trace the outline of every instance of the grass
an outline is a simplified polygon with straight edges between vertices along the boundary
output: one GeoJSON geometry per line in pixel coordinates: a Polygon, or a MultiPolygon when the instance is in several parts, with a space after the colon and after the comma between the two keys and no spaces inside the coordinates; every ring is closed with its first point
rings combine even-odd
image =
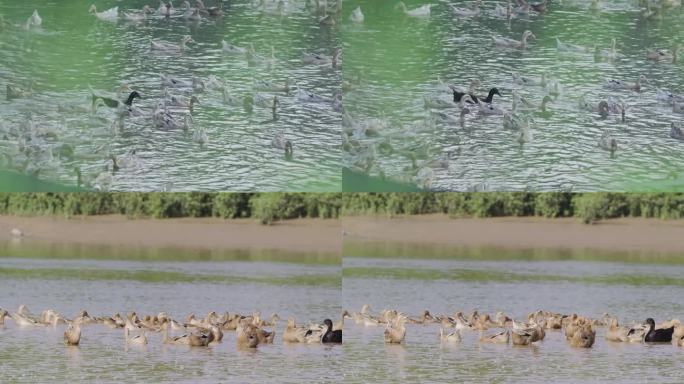
{"type": "Polygon", "coordinates": [[[124,280],[151,283],[193,283],[198,282],[232,284],[260,284],[290,286],[324,286],[333,288],[341,286],[340,276],[335,274],[315,275],[296,275],[285,277],[263,276],[259,277],[245,276],[233,276],[202,274],[190,274],[175,272],[152,270],[137,270],[133,271],[123,270],[81,269],[53,268],[0,268],[0,278],[5,279],[30,279],[53,280],[69,280],[74,279],[90,281],[111,280],[124,280]]]}
{"type": "Polygon", "coordinates": [[[379,279],[416,280],[428,281],[433,280],[445,280],[469,282],[529,283],[566,282],[572,283],[587,284],[645,286],[673,286],[684,287],[684,278],[680,278],[654,275],[632,275],[624,274],[593,276],[570,276],[535,274],[515,273],[502,271],[469,269],[453,269],[447,270],[425,269],[389,268],[352,267],[343,269],[343,278],[379,279]]]}

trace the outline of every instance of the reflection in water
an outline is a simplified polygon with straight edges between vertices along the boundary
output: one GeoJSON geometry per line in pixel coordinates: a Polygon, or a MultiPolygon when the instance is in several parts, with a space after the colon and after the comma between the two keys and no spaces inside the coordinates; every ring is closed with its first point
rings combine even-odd
{"type": "MultiPolygon", "coordinates": [[[[304,63],[303,54],[312,52],[330,56],[340,45],[336,27],[318,21],[324,11],[297,0],[274,12],[247,0],[224,3],[224,17],[204,17],[199,21],[187,21],[180,12],[170,18],[150,14],[144,22],[104,21],[86,13],[91,2],[82,0],[52,3],[40,1],[2,2],[0,11],[4,19],[0,36],[0,86],[34,87],[30,96],[0,99],[0,150],[4,155],[0,167],[75,187],[79,180],[92,188],[119,190],[238,190],[340,190],[338,104],[334,95],[340,81],[339,66],[304,63]],[[193,37],[182,53],[151,51],[151,41],[177,44],[185,34],[193,37]],[[26,30],[20,25],[37,8],[43,19],[42,27],[26,30]],[[123,103],[134,89],[140,94],[128,112],[123,103]],[[293,157],[287,156],[277,138],[292,142],[293,157]],[[243,48],[239,54],[226,52],[221,41],[243,48]],[[311,92],[323,97],[312,102],[301,97],[302,92],[311,92]],[[198,97],[190,116],[189,103],[193,96],[198,97]],[[97,113],[92,113],[93,95],[97,96],[97,113]],[[272,105],[276,97],[278,106],[274,120],[272,105]],[[163,100],[167,107],[157,106],[163,100]]],[[[137,0],[118,5],[121,12],[143,9],[144,1],[137,0]]]]}
{"type": "MultiPolygon", "coordinates": [[[[365,16],[363,23],[348,22],[341,31],[347,48],[344,79],[354,85],[345,95],[346,117],[342,119],[346,135],[344,160],[345,166],[376,176],[384,176],[439,190],[671,190],[683,187],[682,142],[669,136],[671,121],[679,125],[684,117],[658,89],[683,94],[682,60],[675,63],[647,59],[647,49],[658,48],[672,49],[677,37],[684,33],[684,14],[681,7],[664,10],[659,18],[648,19],[640,10],[640,2],[622,0],[600,3],[600,12],[589,11],[586,2],[552,2],[543,15],[519,15],[510,22],[494,13],[496,2],[485,2],[478,17],[459,17],[449,6],[470,7],[471,1],[436,2],[429,18],[418,19],[404,16],[391,2],[353,1],[345,4],[345,15],[360,4],[365,16]],[[479,81],[474,94],[484,96],[495,86],[502,95],[494,97],[494,106],[510,112],[517,101],[516,119],[508,119],[508,129],[502,116],[484,115],[474,106],[463,116],[454,104],[450,83],[465,91],[473,80],[479,81]],[[519,39],[527,29],[536,36],[525,50],[493,47],[492,36],[519,39]],[[559,51],[556,39],[588,48],[582,52],[559,51]],[[621,88],[623,83],[635,83],[641,74],[647,76],[640,93],[621,88]],[[599,102],[608,101],[607,116],[599,115],[599,102]],[[617,141],[617,150],[610,154],[611,138],[617,141]],[[616,55],[610,50],[612,38],[617,40],[616,55]],[[544,111],[541,107],[545,96],[551,96],[544,111]],[[606,80],[615,79],[621,82],[611,87],[606,80]],[[625,109],[624,123],[620,112],[625,109]]],[[[406,2],[409,9],[426,2],[406,2]]]]}

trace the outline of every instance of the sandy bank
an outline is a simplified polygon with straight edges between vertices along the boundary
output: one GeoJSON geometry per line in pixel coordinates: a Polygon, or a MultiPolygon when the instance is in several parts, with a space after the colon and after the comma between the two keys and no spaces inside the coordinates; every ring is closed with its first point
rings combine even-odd
{"type": "Polygon", "coordinates": [[[438,245],[475,247],[484,246],[525,249],[534,248],[586,249],[621,251],[678,252],[684,253],[684,221],[665,221],[646,219],[618,219],[605,221],[592,225],[583,224],[577,219],[509,218],[463,219],[452,219],[443,215],[423,215],[404,218],[362,217],[343,218],[342,223],[345,234],[345,241],[365,242],[363,241],[409,243],[422,243],[438,245]]]}
{"type": "Polygon", "coordinates": [[[101,216],[67,219],[48,217],[28,217],[0,216],[0,241],[6,241],[12,237],[11,231],[15,227],[23,232],[25,241],[60,243],[78,243],[88,245],[121,245],[151,247],[172,247],[264,250],[269,249],[299,252],[325,252],[336,253],[340,251],[341,243],[341,229],[340,222],[336,220],[308,219],[289,220],[269,226],[265,226],[252,219],[236,220],[227,220],[206,218],[196,219],[191,218],[154,220],[155,219],[130,219],[120,216],[101,216]]]}

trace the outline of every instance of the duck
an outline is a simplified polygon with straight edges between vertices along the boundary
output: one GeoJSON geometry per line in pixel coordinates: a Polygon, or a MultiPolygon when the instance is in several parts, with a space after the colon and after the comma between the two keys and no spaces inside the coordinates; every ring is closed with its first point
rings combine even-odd
{"type": "Polygon", "coordinates": [[[492,36],[492,39],[495,46],[514,48],[523,50],[527,48],[527,41],[529,38],[536,39],[536,37],[531,31],[527,30],[523,33],[521,41],[518,41],[513,39],[502,37],[498,37],[492,36]]]}
{"type": "Polygon", "coordinates": [[[452,13],[457,16],[464,17],[476,17],[480,15],[481,11],[480,7],[481,5],[481,1],[477,0],[474,4],[473,8],[461,8],[457,7],[450,3],[452,13]]]}
{"type": "Polygon", "coordinates": [[[349,19],[351,21],[357,23],[363,23],[364,21],[364,15],[362,11],[360,6],[357,6],[351,13],[349,19]]]}
{"type": "Polygon", "coordinates": [[[670,91],[661,89],[656,86],[656,99],[663,102],[668,103],[666,104],[680,103],[684,102],[684,95],[676,94],[670,91]]]}
{"type": "Polygon", "coordinates": [[[606,88],[620,90],[632,90],[638,92],[640,92],[642,88],[642,82],[647,82],[647,79],[642,73],[639,77],[635,83],[632,83],[621,80],[614,79],[610,79],[606,81],[605,86],[606,88]]]}
{"type": "Polygon", "coordinates": [[[189,80],[177,78],[162,74],[160,74],[161,83],[163,87],[180,88],[193,88],[197,81],[193,77],[193,80],[189,80]]]}
{"type": "Polygon", "coordinates": [[[646,56],[647,59],[658,62],[665,62],[676,63],[677,59],[678,52],[684,48],[679,46],[680,45],[675,45],[671,51],[663,49],[647,49],[646,56]]]}
{"type": "Polygon", "coordinates": [[[293,317],[289,317],[286,328],[283,332],[282,339],[284,342],[293,343],[302,343],[306,342],[306,335],[309,328],[297,326],[293,317]]]}
{"type": "Polygon", "coordinates": [[[6,85],[6,96],[7,100],[29,97],[33,95],[33,89],[34,81],[30,81],[27,89],[22,88],[18,86],[9,84],[6,85]]]}
{"type": "Polygon", "coordinates": [[[67,329],[64,332],[63,336],[65,345],[78,346],[80,342],[81,336],[81,332],[80,321],[72,321],[68,323],[67,329]]]}
{"type": "Polygon", "coordinates": [[[162,41],[158,41],[150,40],[151,51],[161,51],[179,53],[183,53],[186,48],[186,44],[195,42],[190,35],[183,36],[178,44],[162,41]]]}
{"type": "Polygon", "coordinates": [[[97,93],[91,88],[90,90],[91,94],[93,110],[95,110],[96,104],[99,99],[104,103],[104,105],[110,108],[117,108],[123,110],[127,108],[132,109],[134,100],[137,98],[142,98],[140,93],[138,91],[134,91],[130,92],[126,99],[122,101],[115,99],[114,96],[104,95],[106,94],[97,93]]]}
{"type": "Polygon", "coordinates": [[[162,338],[164,344],[179,345],[189,345],[189,334],[184,334],[180,336],[174,336],[176,337],[169,336],[169,328],[172,321],[168,321],[161,325],[163,340],[162,338]]]}
{"type": "Polygon", "coordinates": [[[332,103],[332,98],[331,98],[298,88],[296,94],[298,100],[307,103],[332,103]]]}
{"type": "Polygon", "coordinates": [[[574,44],[562,42],[557,36],[556,38],[556,47],[559,52],[585,53],[587,53],[591,52],[590,48],[574,44]]]}
{"type": "Polygon", "coordinates": [[[485,103],[478,99],[478,103],[479,111],[482,115],[504,115],[505,111],[499,107],[496,106],[491,103],[485,103]]]}
{"type": "Polygon", "coordinates": [[[142,9],[139,13],[128,12],[122,11],[121,16],[126,20],[132,22],[141,23],[147,20],[147,15],[153,12],[149,5],[144,5],[142,9]]]}
{"type": "Polygon", "coordinates": [[[444,328],[447,327],[449,323],[445,318],[442,322],[442,326],[440,328],[440,340],[444,342],[448,342],[453,343],[461,342],[462,338],[460,330],[455,330],[454,332],[450,332],[450,333],[445,332],[444,328]]]}
{"type": "Polygon", "coordinates": [[[293,149],[293,145],[290,140],[286,139],[284,131],[278,131],[271,141],[272,146],[277,149],[284,150],[286,157],[292,157],[293,149]]]}
{"type": "Polygon", "coordinates": [[[595,57],[603,58],[608,59],[613,59],[617,58],[618,54],[616,48],[616,39],[614,38],[612,39],[611,40],[611,48],[607,49],[602,49],[596,45],[595,50],[595,57]]]}
{"type": "Polygon", "coordinates": [[[334,330],[332,321],[329,319],[325,319],[324,322],[325,327],[325,331],[321,339],[321,343],[342,343],[342,330],[334,330]]]}
{"type": "Polygon", "coordinates": [[[194,105],[200,103],[200,102],[197,96],[193,95],[189,98],[185,98],[178,96],[172,95],[164,101],[167,106],[176,107],[187,108],[191,114],[194,112],[194,105]]]}
{"type": "Polygon", "coordinates": [[[523,76],[517,73],[513,72],[512,75],[514,83],[525,86],[540,86],[545,88],[548,84],[547,77],[547,73],[543,72],[540,79],[523,76]]]}
{"type": "Polygon", "coordinates": [[[288,93],[290,90],[290,80],[291,79],[287,78],[284,84],[277,84],[269,81],[263,80],[254,80],[254,87],[257,91],[276,92],[283,92],[288,93]]]}
{"type": "Polygon", "coordinates": [[[147,345],[148,341],[147,339],[145,330],[140,330],[140,334],[132,336],[130,333],[130,329],[127,325],[125,328],[124,326],[124,332],[125,340],[127,344],[138,345],[147,345]]]}
{"type": "Polygon", "coordinates": [[[94,4],[89,7],[89,13],[94,15],[98,20],[113,22],[117,20],[118,16],[118,6],[107,10],[102,12],[98,12],[96,7],[94,4]]]}
{"type": "Polygon", "coordinates": [[[384,331],[384,337],[385,343],[394,344],[401,344],[404,340],[406,335],[406,331],[405,324],[407,319],[404,315],[400,315],[391,322],[388,322],[385,330],[384,331]]]}
{"type": "Polygon", "coordinates": [[[202,16],[200,14],[200,10],[196,8],[192,8],[187,0],[185,1],[184,1],[182,5],[185,10],[182,16],[182,18],[188,21],[193,21],[197,22],[201,20],[202,16]]]}
{"type": "Polygon", "coordinates": [[[257,327],[251,324],[245,324],[241,322],[236,329],[236,340],[238,348],[245,348],[252,349],[256,348],[260,342],[256,332],[257,327]]]}
{"type": "Polygon", "coordinates": [[[613,318],[610,323],[610,325],[605,335],[605,339],[610,341],[617,342],[624,342],[628,340],[628,336],[632,328],[624,326],[619,326],[618,320],[617,318],[613,318]]]}
{"type": "Polygon", "coordinates": [[[210,332],[203,331],[201,332],[191,332],[188,336],[188,344],[192,347],[206,347],[214,341],[214,333],[210,331],[210,332]]]}
{"type": "Polygon", "coordinates": [[[674,122],[672,122],[670,131],[669,136],[674,139],[682,141],[684,141],[684,133],[681,127],[676,125],[674,122]]]}
{"type": "Polygon", "coordinates": [[[590,325],[582,325],[574,332],[572,336],[569,340],[569,344],[573,347],[580,348],[590,348],[594,345],[596,332],[590,325]]]}
{"type": "Polygon", "coordinates": [[[156,12],[157,15],[167,17],[167,18],[175,14],[175,10],[170,0],[168,2],[160,1],[160,5],[156,12]]]}
{"type": "Polygon", "coordinates": [[[410,17],[419,18],[430,17],[432,4],[426,4],[413,9],[408,9],[403,1],[400,1],[395,7],[395,9],[399,9],[406,15],[410,17]]]}
{"type": "Polygon", "coordinates": [[[510,330],[505,330],[500,332],[493,335],[485,335],[483,330],[481,330],[480,335],[479,342],[483,343],[500,344],[508,344],[510,337],[510,330]]]}
{"type": "Polygon", "coordinates": [[[42,24],[42,19],[39,14],[37,10],[34,9],[34,10],[31,16],[29,17],[24,25],[24,29],[28,30],[33,28],[36,27],[40,27],[42,24]]]}
{"type": "Polygon", "coordinates": [[[222,40],[221,44],[222,48],[222,52],[225,54],[242,55],[247,54],[248,50],[247,48],[241,47],[231,44],[224,40],[222,40]]]}
{"type": "MultiPolygon", "coordinates": [[[[201,14],[205,16],[216,17],[220,17],[224,15],[224,13],[220,6],[208,7],[206,7],[203,1],[204,0],[196,0],[196,4],[198,9],[201,14]]],[[[220,0],[217,0],[217,4],[221,5],[220,0]]]]}
{"type": "Polygon", "coordinates": [[[337,61],[341,52],[339,48],[334,48],[332,55],[327,55],[319,53],[304,53],[302,56],[302,61],[304,64],[308,64],[321,66],[334,65],[337,61]]]}
{"type": "Polygon", "coordinates": [[[672,342],[672,336],[674,332],[675,326],[672,326],[668,328],[660,329],[655,329],[655,321],[651,318],[647,318],[645,322],[648,330],[643,341],[648,342],[672,342]]]}
{"type": "Polygon", "coordinates": [[[616,139],[611,135],[608,132],[604,132],[599,140],[598,144],[599,148],[603,149],[603,150],[611,152],[611,154],[618,150],[618,144],[617,139],[616,139]]]}
{"type": "Polygon", "coordinates": [[[512,345],[521,346],[525,346],[530,345],[533,335],[526,330],[518,330],[514,329],[510,331],[510,337],[512,345]]]}

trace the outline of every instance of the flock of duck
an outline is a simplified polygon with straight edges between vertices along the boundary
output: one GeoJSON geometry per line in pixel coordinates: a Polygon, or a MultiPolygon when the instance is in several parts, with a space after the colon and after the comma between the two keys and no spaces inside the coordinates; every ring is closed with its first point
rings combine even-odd
{"type": "MultiPolygon", "coordinates": [[[[123,331],[123,339],[127,345],[147,345],[149,341],[148,334],[161,334],[162,344],[196,347],[204,347],[216,345],[223,341],[225,331],[235,331],[236,344],[240,348],[256,348],[260,345],[273,344],[276,337],[276,326],[281,317],[275,314],[264,320],[258,312],[248,315],[224,313],[220,315],[212,311],[203,318],[198,318],[193,314],[189,315],[185,322],[179,322],[163,311],[154,315],[139,316],[133,311],[122,317],[118,312],[112,316],[91,316],[84,309],[75,317],[70,319],[51,309],[46,309],[39,315],[31,313],[27,307],[23,304],[12,314],[0,307],[0,327],[4,327],[7,320],[13,321],[20,328],[65,326],[63,337],[65,345],[78,347],[87,337],[87,326],[103,326],[109,329],[123,331]]],[[[322,324],[312,323],[305,325],[297,325],[293,317],[289,318],[280,338],[287,343],[296,343],[315,344],[319,343],[334,344],[342,343],[342,328],[343,316],[342,321],[334,323],[329,319],[325,319],[322,324]]]]}
{"type": "MultiPolygon", "coordinates": [[[[202,105],[200,96],[220,99],[225,107],[231,109],[243,109],[247,114],[259,109],[270,114],[273,122],[277,122],[283,98],[292,95],[295,103],[321,108],[329,108],[336,113],[342,110],[341,92],[326,96],[301,87],[294,78],[279,81],[263,78],[254,78],[251,93],[244,95],[234,94],[227,80],[214,75],[206,77],[178,77],[173,74],[161,73],[158,78],[163,97],[157,98],[145,94],[133,84],[115,85],[114,91],[89,89],[90,99],[88,103],[60,103],[58,112],[95,115],[107,121],[114,136],[136,125],[164,130],[192,132],[192,140],[202,145],[209,143],[209,136],[202,124],[195,124],[193,116],[202,105]],[[138,100],[151,99],[148,109],[136,104],[138,100]]],[[[15,150],[5,152],[4,164],[7,168],[38,177],[47,170],[57,167],[60,159],[71,160],[77,150],[73,144],[59,143],[59,130],[43,127],[43,121],[37,121],[35,114],[29,113],[24,122],[9,126],[0,125],[0,133],[4,142],[15,150]]],[[[140,9],[119,10],[119,6],[101,12],[94,4],[88,12],[101,22],[128,22],[135,26],[162,20],[179,20],[198,23],[206,19],[216,19],[224,16],[223,2],[217,2],[218,6],[207,7],[202,0],[195,0],[194,8],[188,1],[183,1],[181,8],[175,8],[171,1],[162,1],[156,10],[147,5],[140,9]]],[[[112,174],[124,165],[139,166],[140,162],[133,149],[124,155],[102,153],[108,167],[88,175],[74,168],[74,175],[79,186],[101,190],[109,189],[112,181],[112,174]]],[[[217,43],[225,57],[246,61],[248,65],[270,69],[283,63],[278,60],[273,45],[269,55],[258,53],[251,42],[242,47],[223,40],[217,43]]],[[[174,57],[193,54],[191,46],[195,41],[191,35],[185,35],[177,42],[152,39],[149,43],[149,53],[173,60],[174,57]]],[[[341,69],[341,49],[335,49],[331,52],[303,52],[299,66],[320,68],[324,73],[341,69]]],[[[321,26],[333,26],[341,7],[341,0],[330,4],[325,0],[307,0],[306,5],[321,26]]],[[[26,84],[6,83],[6,97],[8,101],[36,96],[41,91],[34,89],[36,81],[26,84]]],[[[285,15],[293,5],[285,0],[255,0],[252,5],[254,9],[271,14],[285,15]]],[[[284,129],[278,129],[272,136],[270,144],[273,148],[284,152],[286,158],[291,159],[295,144],[284,129]]],[[[38,29],[48,24],[36,10],[20,27],[27,30],[38,29]]],[[[3,29],[13,24],[3,22],[3,29]]]]}
{"type": "MultiPolygon", "coordinates": [[[[430,130],[436,124],[465,128],[470,119],[499,119],[502,129],[512,132],[513,141],[521,145],[533,141],[533,125],[540,125],[555,113],[549,106],[565,96],[563,86],[558,79],[546,72],[532,75],[513,72],[511,76],[512,92],[506,95],[501,85],[490,86],[482,90],[483,81],[479,78],[472,79],[469,84],[457,84],[438,78],[430,93],[423,95],[423,103],[430,116],[423,127],[413,128],[407,136],[414,137],[416,132],[430,130]],[[520,90],[539,96],[540,102],[524,97],[520,90]],[[511,98],[511,108],[502,105],[501,98],[511,98]]],[[[433,185],[436,170],[448,168],[454,154],[450,151],[434,154],[428,144],[404,143],[397,136],[403,133],[392,132],[393,123],[384,118],[359,118],[345,112],[343,116],[343,146],[346,158],[345,165],[359,172],[369,173],[376,167],[384,178],[384,172],[378,164],[378,156],[402,155],[412,162],[398,175],[392,175],[393,178],[429,189],[433,185]]],[[[645,101],[641,95],[647,88],[655,94],[653,102],[667,108],[674,114],[684,114],[684,94],[657,87],[646,72],[635,78],[607,78],[599,87],[609,96],[598,99],[590,99],[587,91],[574,102],[577,112],[597,120],[612,120],[621,125],[630,125],[630,109],[637,109],[639,103],[627,103],[623,100],[645,101]]],[[[480,0],[475,0],[470,7],[458,7],[448,3],[448,12],[455,22],[462,23],[478,18],[489,17],[509,22],[523,17],[527,20],[543,16],[554,9],[550,0],[533,3],[525,0],[508,1],[505,5],[495,4],[493,9],[486,9],[480,0]]],[[[614,37],[609,48],[599,46],[589,47],[561,40],[558,36],[555,40],[558,54],[572,56],[593,56],[598,61],[611,62],[625,57],[616,48],[618,41],[614,37]]],[[[536,47],[531,42],[538,38],[531,30],[525,30],[519,38],[512,36],[482,35],[480,45],[487,49],[494,48],[499,52],[528,51],[533,53],[536,47]]],[[[638,0],[642,18],[655,18],[674,9],[681,9],[681,0],[638,0]]],[[[672,49],[653,47],[643,51],[643,58],[653,63],[676,66],[678,55],[684,52],[684,47],[674,43],[672,49]]],[[[614,154],[620,146],[617,138],[605,129],[596,140],[596,147],[614,154]]],[[[402,1],[395,8],[410,18],[429,18],[434,4],[427,4],[409,10],[402,1]]],[[[666,123],[670,139],[684,142],[684,126],[681,121],[672,120],[666,123]]],[[[600,11],[604,6],[599,0],[585,1],[590,12],[600,11]]]]}
{"type": "Polygon", "coordinates": [[[605,340],[612,342],[639,343],[671,343],[677,346],[684,346],[684,325],[676,318],[658,324],[650,317],[643,322],[620,326],[617,317],[605,314],[599,320],[574,314],[570,315],[541,310],[528,314],[526,321],[517,321],[502,312],[498,312],[493,316],[475,311],[466,316],[463,312],[456,312],[451,316],[444,315],[434,316],[426,309],[417,319],[395,310],[383,310],[376,315],[372,315],[370,306],[365,304],[360,311],[349,315],[357,324],[369,327],[384,327],[384,341],[390,344],[400,344],[406,342],[407,324],[430,325],[439,326],[439,339],[446,343],[461,343],[463,332],[479,332],[479,343],[508,344],[519,346],[527,346],[544,340],[548,331],[560,331],[571,347],[591,348],[596,340],[596,329],[600,327],[605,328],[605,340]]]}

